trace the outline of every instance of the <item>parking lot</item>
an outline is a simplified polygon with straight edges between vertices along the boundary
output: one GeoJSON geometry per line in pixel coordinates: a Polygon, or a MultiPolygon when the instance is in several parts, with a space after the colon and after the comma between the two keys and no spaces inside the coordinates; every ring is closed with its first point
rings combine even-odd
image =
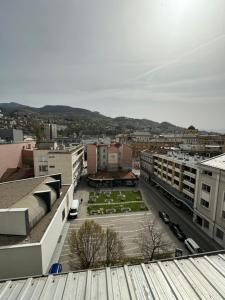
{"type": "MultiPolygon", "coordinates": [[[[130,213],[107,215],[101,215],[89,216],[87,211],[89,195],[89,192],[95,191],[95,189],[88,187],[83,179],[74,193],[74,199],[83,199],[82,203],[80,206],[78,219],[67,221],[64,228],[64,232],[60,238],[60,241],[55,252],[52,262],[59,261],[62,265],[64,271],[74,270],[77,259],[71,258],[69,244],[69,237],[73,229],[79,229],[85,220],[94,220],[104,228],[105,230],[108,226],[118,232],[123,241],[126,256],[137,257],[141,255],[139,248],[138,239],[146,224],[147,217],[151,221],[156,220],[158,230],[163,233],[163,239],[168,245],[168,250],[175,253],[175,248],[183,249],[183,255],[188,254],[183,242],[179,241],[172,232],[167,224],[166,224],[159,218],[158,211],[151,206],[149,202],[151,195],[141,187],[136,188],[141,191],[142,197],[148,207],[149,211],[143,212],[130,213]]],[[[121,190],[134,190],[134,188],[121,188],[121,190]]],[[[113,190],[120,190],[119,187],[113,190]]]]}
{"type": "MultiPolygon", "coordinates": [[[[151,221],[156,217],[150,212],[146,213],[139,213],[125,214],[106,216],[97,216],[85,218],[79,218],[70,222],[68,233],[63,246],[59,261],[63,267],[63,271],[67,271],[72,270],[75,262],[76,264],[76,259],[72,260],[70,256],[70,250],[68,241],[70,234],[73,229],[78,229],[83,223],[86,219],[94,220],[104,228],[105,230],[108,226],[118,232],[124,243],[125,249],[125,254],[132,257],[141,255],[138,244],[137,240],[143,230],[146,223],[146,218],[150,218],[151,221]]],[[[168,249],[170,251],[174,251],[177,247],[183,250],[185,255],[187,252],[183,243],[179,242],[170,230],[169,227],[160,220],[157,225],[157,230],[164,232],[163,237],[164,241],[169,244],[168,249]]]]}

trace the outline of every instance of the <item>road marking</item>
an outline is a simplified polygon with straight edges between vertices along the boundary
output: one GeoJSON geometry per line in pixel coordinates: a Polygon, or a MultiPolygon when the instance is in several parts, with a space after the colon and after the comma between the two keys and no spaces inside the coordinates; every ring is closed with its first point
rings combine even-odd
{"type": "Polygon", "coordinates": [[[90,217],[78,219],[77,220],[81,221],[81,220],[96,219],[94,220],[101,219],[116,218],[127,217],[142,216],[148,215],[152,215],[152,213],[150,212],[146,212],[148,213],[133,213],[125,214],[121,214],[118,216],[119,215],[104,216],[100,216],[96,215],[92,217],[90,217]]]}

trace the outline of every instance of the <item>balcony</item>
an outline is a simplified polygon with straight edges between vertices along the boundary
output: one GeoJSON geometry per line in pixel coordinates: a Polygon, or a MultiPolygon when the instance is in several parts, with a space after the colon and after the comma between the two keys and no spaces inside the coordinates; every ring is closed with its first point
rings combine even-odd
{"type": "Polygon", "coordinates": [[[193,173],[188,171],[184,171],[184,175],[186,175],[190,177],[195,179],[196,178],[196,174],[193,173]]]}
{"type": "Polygon", "coordinates": [[[180,179],[180,178],[174,175],[174,179],[178,181],[179,183],[180,179]]]}
{"type": "Polygon", "coordinates": [[[193,188],[195,188],[195,184],[190,182],[191,181],[184,180],[183,182],[184,184],[193,188]]]}
{"type": "Polygon", "coordinates": [[[191,192],[185,189],[183,189],[183,193],[187,195],[191,198],[194,199],[194,193],[191,192]]]}

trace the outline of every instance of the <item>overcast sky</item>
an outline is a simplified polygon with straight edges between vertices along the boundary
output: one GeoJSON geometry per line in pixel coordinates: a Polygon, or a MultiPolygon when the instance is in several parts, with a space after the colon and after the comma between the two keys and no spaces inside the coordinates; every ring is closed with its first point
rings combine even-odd
{"type": "Polygon", "coordinates": [[[28,0],[1,0],[0,5],[0,102],[16,102],[37,107],[49,104],[60,104],[96,110],[108,116],[125,116],[150,119],[156,121],[168,121],[181,126],[195,125],[198,129],[225,128],[225,0],[28,0]]]}

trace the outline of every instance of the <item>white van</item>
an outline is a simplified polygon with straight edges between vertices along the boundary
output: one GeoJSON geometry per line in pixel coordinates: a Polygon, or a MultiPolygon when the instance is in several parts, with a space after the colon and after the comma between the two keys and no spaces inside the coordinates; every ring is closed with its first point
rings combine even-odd
{"type": "Polygon", "coordinates": [[[79,200],[75,199],[72,201],[71,207],[70,209],[68,218],[71,219],[73,219],[77,217],[79,209],[79,200]]]}
{"type": "Polygon", "coordinates": [[[187,238],[184,242],[185,245],[188,250],[193,254],[201,253],[201,250],[197,243],[192,239],[191,238],[187,238]]]}

